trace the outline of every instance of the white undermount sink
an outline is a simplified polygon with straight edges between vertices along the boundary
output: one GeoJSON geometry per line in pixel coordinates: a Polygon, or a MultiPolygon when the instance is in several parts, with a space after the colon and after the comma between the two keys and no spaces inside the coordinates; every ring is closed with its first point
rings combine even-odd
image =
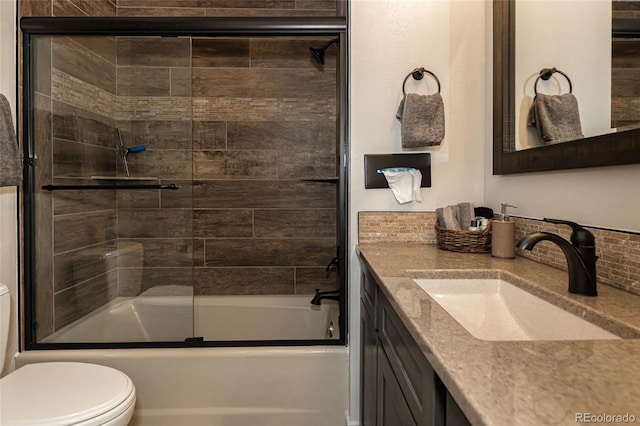
{"type": "Polygon", "coordinates": [[[621,338],[501,279],[415,279],[414,281],[434,300],[470,333],[478,339],[497,341],[545,340],[573,340],[618,339],[621,338]]]}

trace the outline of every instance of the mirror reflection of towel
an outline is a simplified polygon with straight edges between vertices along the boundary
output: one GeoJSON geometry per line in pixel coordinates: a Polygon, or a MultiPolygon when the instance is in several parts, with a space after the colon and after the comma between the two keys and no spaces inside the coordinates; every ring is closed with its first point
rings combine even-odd
{"type": "Polygon", "coordinates": [[[537,93],[529,112],[528,121],[528,126],[532,127],[536,127],[538,134],[545,144],[553,144],[583,138],[577,100],[573,94],[569,93],[558,95],[549,95],[537,93]]]}
{"type": "Polygon", "coordinates": [[[397,112],[396,117],[401,120],[402,148],[411,148],[427,146],[435,146],[440,145],[444,137],[445,126],[444,119],[444,109],[442,97],[439,93],[428,95],[421,95],[409,92],[401,102],[397,112]]]}

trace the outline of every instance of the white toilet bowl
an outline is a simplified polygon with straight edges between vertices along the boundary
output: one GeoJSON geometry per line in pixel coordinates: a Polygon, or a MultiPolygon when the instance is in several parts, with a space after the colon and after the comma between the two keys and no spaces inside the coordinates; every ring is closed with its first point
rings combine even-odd
{"type": "MultiPolygon", "coordinates": [[[[46,362],[26,365],[0,379],[0,426],[126,426],[132,417],[136,400],[135,386],[129,377],[119,370],[100,365],[76,362],[46,362]]],[[[3,363],[8,331],[9,294],[6,286],[0,284],[0,367],[3,363]]]]}
{"type": "Polygon", "coordinates": [[[127,425],[132,416],[136,398],[135,388],[130,378],[123,373],[112,368],[99,365],[74,362],[47,362],[25,365],[0,380],[0,425],[7,426],[29,425],[58,426],[67,425],[90,426],[106,425],[113,426],[127,425]]]}

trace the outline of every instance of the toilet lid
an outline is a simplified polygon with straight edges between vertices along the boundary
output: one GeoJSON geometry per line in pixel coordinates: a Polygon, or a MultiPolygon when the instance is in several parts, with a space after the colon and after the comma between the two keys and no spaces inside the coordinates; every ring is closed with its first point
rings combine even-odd
{"type": "Polygon", "coordinates": [[[0,424],[21,425],[43,425],[52,426],[77,424],[111,411],[127,400],[135,391],[135,387],[127,375],[113,368],[92,364],[73,362],[48,362],[36,364],[29,364],[0,379],[0,424]]]}

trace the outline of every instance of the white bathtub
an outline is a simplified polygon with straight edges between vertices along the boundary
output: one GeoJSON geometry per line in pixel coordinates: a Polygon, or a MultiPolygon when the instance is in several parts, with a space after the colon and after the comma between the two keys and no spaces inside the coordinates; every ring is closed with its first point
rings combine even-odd
{"type": "Polygon", "coordinates": [[[136,349],[27,351],[20,354],[16,362],[17,367],[30,363],[62,360],[88,362],[110,366],[125,372],[134,382],[138,398],[131,426],[338,426],[345,425],[348,402],[348,352],[346,347],[308,347],[136,349]]]}
{"type": "Polygon", "coordinates": [[[118,297],[107,305],[65,327],[41,341],[42,343],[119,342],[181,341],[188,337],[200,336],[207,340],[290,340],[339,338],[338,320],[339,308],[337,302],[325,300],[321,306],[310,305],[311,296],[198,296],[194,297],[181,295],[157,296],[157,290],[134,298],[118,297]]]}

